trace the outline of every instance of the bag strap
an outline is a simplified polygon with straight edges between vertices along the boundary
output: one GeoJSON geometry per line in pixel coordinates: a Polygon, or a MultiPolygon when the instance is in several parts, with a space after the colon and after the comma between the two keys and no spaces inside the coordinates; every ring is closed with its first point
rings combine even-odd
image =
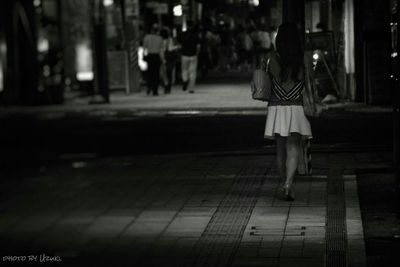
{"type": "Polygon", "coordinates": [[[267,61],[264,57],[262,60],[262,69],[266,71],[266,72],[270,74],[269,67],[270,62],[270,58],[268,57],[267,61]]]}

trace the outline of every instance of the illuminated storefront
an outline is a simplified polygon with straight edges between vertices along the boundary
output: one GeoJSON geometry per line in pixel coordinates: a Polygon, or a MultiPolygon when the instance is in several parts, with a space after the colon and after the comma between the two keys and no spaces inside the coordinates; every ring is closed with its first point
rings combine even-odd
{"type": "Polygon", "coordinates": [[[322,36],[331,43],[324,53],[318,55],[318,59],[326,57],[331,73],[329,79],[336,84],[338,98],[372,104],[390,102],[389,82],[390,66],[390,0],[383,0],[384,5],[371,0],[304,0],[300,1],[280,0],[263,1],[247,0],[161,0],[155,1],[133,0],[35,0],[29,1],[11,0],[1,1],[0,68],[0,101],[4,103],[29,104],[53,104],[62,103],[66,94],[98,94],[96,86],[105,82],[96,82],[96,74],[99,70],[99,54],[107,56],[101,60],[113,66],[107,70],[107,82],[111,90],[124,90],[128,93],[140,91],[140,70],[144,71],[146,67],[141,54],[140,42],[149,26],[154,23],[169,27],[176,36],[185,28],[185,21],[190,20],[197,22],[201,30],[209,30],[216,35],[227,28],[235,33],[239,25],[251,30],[261,24],[272,30],[283,21],[294,20],[308,33],[322,36]],[[96,21],[95,3],[101,5],[104,12],[96,21]],[[95,30],[105,26],[104,41],[95,34],[95,30]],[[100,44],[104,53],[97,54],[96,44],[100,44]]]}

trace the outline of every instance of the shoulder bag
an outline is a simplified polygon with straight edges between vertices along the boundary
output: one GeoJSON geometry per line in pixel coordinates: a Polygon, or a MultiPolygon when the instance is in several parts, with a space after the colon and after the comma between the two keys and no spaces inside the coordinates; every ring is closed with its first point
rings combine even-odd
{"type": "Polygon", "coordinates": [[[261,68],[254,70],[252,78],[251,85],[252,98],[256,100],[265,101],[269,101],[271,97],[272,91],[272,83],[269,71],[269,59],[265,62],[263,59],[263,64],[262,68],[261,68]]]}

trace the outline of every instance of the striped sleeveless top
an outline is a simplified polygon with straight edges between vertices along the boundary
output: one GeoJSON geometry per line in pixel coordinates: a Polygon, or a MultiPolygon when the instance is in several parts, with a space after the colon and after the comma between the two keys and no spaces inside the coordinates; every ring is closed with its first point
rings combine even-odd
{"type": "Polygon", "coordinates": [[[272,82],[272,94],[270,102],[269,100],[269,105],[271,106],[282,105],[303,105],[303,100],[302,95],[304,88],[304,80],[299,80],[290,90],[286,91],[271,73],[268,74],[270,75],[272,82]]]}

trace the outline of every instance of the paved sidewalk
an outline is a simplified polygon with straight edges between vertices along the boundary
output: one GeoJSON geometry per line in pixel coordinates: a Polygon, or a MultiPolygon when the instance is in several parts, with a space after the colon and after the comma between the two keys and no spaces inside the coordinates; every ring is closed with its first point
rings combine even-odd
{"type": "Polygon", "coordinates": [[[28,259],[22,256],[34,255],[30,261],[54,261],[51,266],[288,266],[365,266],[365,256],[363,235],[354,169],[386,167],[390,156],[383,152],[336,153],[313,153],[314,176],[308,177],[297,177],[296,182],[296,199],[293,203],[277,200],[276,193],[280,183],[274,168],[274,157],[271,153],[199,154],[187,154],[84,160],[78,159],[56,165],[40,166],[20,180],[1,178],[0,185],[0,242],[2,262],[20,261],[29,266],[28,259]]]}
{"type": "MultiPolygon", "coordinates": [[[[92,99],[88,97],[79,97],[68,99],[65,104],[59,105],[35,106],[0,106],[0,118],[5,116],[18,114],[29,115],[34,115],[40,118],[55,119],[61,119],[69,114],[73,114],[96,117],[111,117],[120,115],[124,116],[128,115],[137,116],[176,116],[187,115],[191,116],[202,115],[236,114],[251,115],[266,115],[266,103],[260,101],[256,101],[251,98],[250,88],[248,83],[233,83],[201,84],[196,86],[196,91],[193,95],[182,91],[180,86],[174,86],[171,94],[166,95],[162,94],[156,97],[147,95],[144,91],[128,95],[120,91],[111,92],[111,104],[98,104],[92,105],[88,102],[92,99]]],[[[346,102],[326,105],[324,110],[343,110],[352,112],[373,113],[391,113],[391,107],[367,106],[361,103],[356,103],[346,102]]]]}
{"type": "Polygon", "coordinates": [[[132,93],[128,95],[121,91],[115,91],[111,93],[110,100],[110,104],[89,104],[91,97],[77,97],[73,98],[69,97],[64,104],[32,107],[11,106],[5,107],[0,107],[0,114],[12,112],[16,113],[57,111],[61,112],[103,110],[153,110],[157,111],[180,110],[214,110],[259,109],[265,108],[265,104],[260,101],[254,101],[251,97],[250,88],[247,83],[238,83],[234,84],[226,83],[221,84],[203,84],[197,85],[194,95],[183,91],[180,86],[173,86],[172,93],[166,95],[161,93],[157,97],[150,95],[146,95],[146,89],[140,92],[132,93]]]}

